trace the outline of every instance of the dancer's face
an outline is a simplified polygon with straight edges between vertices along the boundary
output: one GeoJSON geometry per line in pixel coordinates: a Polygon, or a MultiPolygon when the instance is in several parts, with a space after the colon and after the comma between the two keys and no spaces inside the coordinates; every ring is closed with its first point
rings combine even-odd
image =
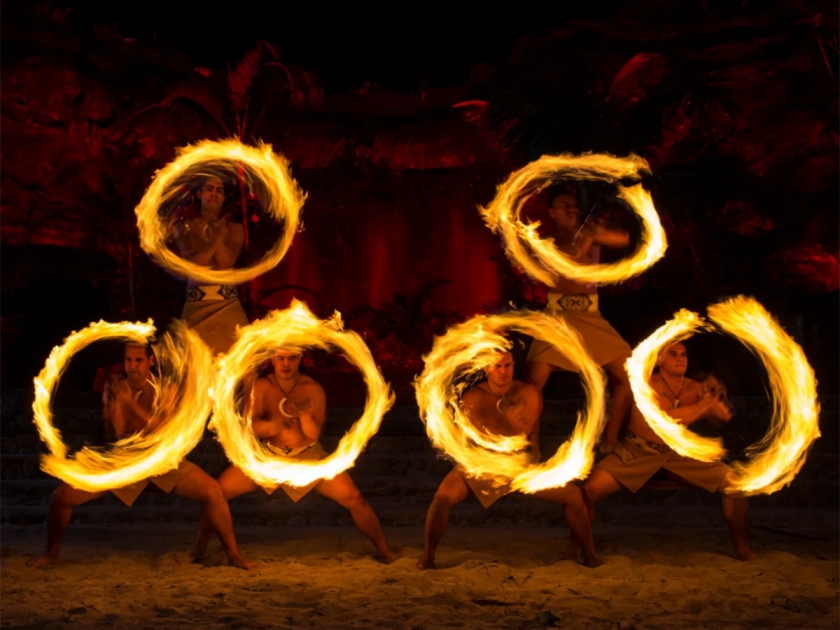
{"type": "Polygon", "coordinates": [[[488,382],[492,386],[500,388],[506,387],[512,383],[514,372],[514,361],[510,352],[505,352],[497,355],[497,359],[489,366],[485,370],[488,382]]]}
{"type": "Polygon", "coordinates": [[[128,380],[133,386],[138,387],[142,386],[149,378],[151,368],[154,363],[154,356],[147,356],[145,347],[138,345],[126,344],[124,354],[124,365],[128,380]]]}
{"type": "Polygon", "coordinates": [[[565,194],[560,194],[553,199],[549,208],[549,214],[557,225],[557,227],[574,230],[579,227],[579,210],[574,196],[565,194]]]}
{"type": "Polygon", "coordinates": [[[275,376],[280,379],[289,380],[296,378],[299,373],[299,369],[302,356],[299,352],[288,350],[279,350],[272,356],[272,363],[274,368],[275,376]]]}
{"type": "Polygon", "coordinates": [[[665,349],[660,356],[658,364],[662,373],[673,376],[682,376],[686,373],[688,362],[686,348],[682,343],[677,343],[665,349]]]}
{"type": "Polygon", "coordinates": [[[201,209],[202,213],[217,214],[221,208],[225,198],[224,187],[222,182],[217,178],[210,178],[205,180],[199,193],[199,197],[201,204],[201,209]]]}

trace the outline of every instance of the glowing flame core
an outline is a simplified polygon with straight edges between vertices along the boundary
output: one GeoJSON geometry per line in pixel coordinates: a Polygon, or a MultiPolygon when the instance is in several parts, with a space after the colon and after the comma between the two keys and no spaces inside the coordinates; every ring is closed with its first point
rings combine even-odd
{"type": "Polygon", "coordinates": [[[808,449],[820,435],[818,423],[820,409],[817,400],[816,377],[801,348],[756,300],[740,296],[708,307],[709,318],[726,333],[738,339],[757,355],[767,369],[774,410],[769,431],[762,440],[747,450],[751,456],[749,462],[733,464],[738,476],[726,491],[749,495],[773,493],[789,484],[804,464],[808,449]]]}
{"type": "Polygon", "coordinates": [[[177,322],[172,332],[165,335],[155,349],[159,365],[166,365],[172,373],[154,383],[157,393],[150,422],[154,422],[158,414],[172,411],[169,404],[178,401],[177,408],[152,432],[143,431],[120,440],[107,450],[84,447],[71,459],[67,459],[67,450],[60,433],[52,424],[51,399],[63,372],[74,354],[97,340],[116,339],[145,345],[154,334],[155,328],[151,320],[147,324],[126,322],[118,323],[98,322],[70,335],[63,344],[53,349],[38,377],[34,378],[35,396],[33,404],[34,421],[40,436],[51,452],[41,458],[41,470],[79,489],[94,492],[117,488],[173,470],[200,441],[211,406],[207,392],[211,384],[212,357],[209,350],[196,333],[177,322]]]}
{"type": "Polygon", "coordinates": [[[416,395],[421,416],[433,445],[448,455],[470,475],[494,477],[498,484],[510,483],[513,489],[528,493],[563,486],[588,474],[593,462],[593,450],[603,428],[605,379],[602,372],[587,353],[576,332],[560,320],[544,314],[526,311],[494,315],[481,315],[448,330],[446,334],[437,338],[431,351],[424,359],[425,369],[415,382],[416,395]],[[579,414],[576,427],[570,439],[560,447],[555,455],[542,464],[532,465],[527,454],[520,451],[528,444],[524,436],[504,437],[477,429],[461,410],[459,400],[467,383],[456,383],[459,377],[472,376],[489,365],[500,350],[509,349],[509,344],[499,331],[508,329],[517,331],[543,339],[564,351],[580,370],[588,402],[585,414],[579,414]]]}
{"type": "Polygon", "coordinates": [[[686,427],[678,423],[659,407],[656,396],[649,383],[661,349],[690,337],[697,330],[709,328],[708,324],[697,314],[683,309],[674,314],[674,318],[659,328],[635,348],[625,364],[636,405],[653,430],[658,435],[676,452],[683,456],[707,462],[719,460],[726,454],[720,438],[706,438],[699,436],[686,427]]]}
{"type": "Polygon", "coordinates": [[[160,170],[135,209],[141,247],[159,263],[174,273],[197,282],[212,284],[241,284],[262,275],[276,266],[288,251],[299,225],[301,209],[306,197],[290,174],[288,160],[273,152],[271,146],[262,143],[257,147],[249,147],[233,139],[219,141],[206,140],[196,145],[180,149],[176,159],[160,170]],[[234,172],[241,168],[246,181],[261,180],[266,189],[265,211],[277,221],[283,223],[283,232],[277,242],[260,261],[248,267],[239,269],[216,270],[193,263],[175,254],[166,244],[167,230],[161,223],[158,210],[180,191],[173,183],[193,171],[196,179],[208,176],[200,170],[211,164],[217,171],[222,169],[234,172]]]}
{"type": "MultiPolygon", "coordinates": [[[[735,474],[725,491],[745,495],[770,494],[789,484],[804,464],[808,449],[820,435],[818,427],[819,408],[814,374],[801,348],[756,300],[743,296],[739,296],[708,307],[709,318],[724,332],[739,340],[755,353],[767,369],[774,408],[769,431],[759,443],[749,448],[750,460],[745,463],[736,462],[732,464],[735,474]]],[[[661,349],[686,338],[698,330],[711,328],[697,314],[682,310],[635,349],[626,365],[636,403],[653,430],[678,454],[704,461],[720,460],[726,454],[719,439],[701,438],[677,423],[659,408],[649,382],[658,353],[661,349]]]]}
{"type": "Polygon", "coordinates": [[[302,302],[295,300],[287,310],[272,312],[265,318],[240,329],[238,339],[228,353],[217,358],[217,375],[213,389],[214,415],[210,428],[214,430],[230,461],[260,485],[287,484],[300,487],[320,479],[330,479],[352,467],[367,442],[377,431],[384,415],[394,402],[394,397],[379,371],[367,346],[360,336],[352,331],[345,331],[338,311],[329,320],[318,320],[302,302]],[[238,382],[247,374],[269,359],[272,353],[280,347],[317,348],[327,350],[332,346],[338,348],[361,372],[368,388],[368,395],[362,416],[341,440],[334,453],[319,461],[292,461],[273,454],[253,433],[250,418],[243,418],[237,410],[235,393],[238,382]]]}
{"type": "Polygon", "coordinates": [[[544,156],[513,173],[498,188],[496,196],[488,206],[479,209],[488,227],[502,237],[508,257],[518,265],[532,278],[554,287],[558,275],[582,282],[605,284],[620,282],[640,274],[662,257],[667,246],[665,234],[649,193],[639,184],[628,187],[617,185],[618,197],[626,202],[640,218],[642,223],[640,246],[632,255],[616,263],[581,265],[556,249],[553,239],[541,239],[538,234],[539,222],[524,224],[520,219],[521,212],[529,198],[551,184],[552,178],[563,175],[582,179],[615,182],[624,178],[635,178],[651,170],[644,159],[634,155],[623,158],[602,154],[586,154],[578,156],[564,154],[552,156],[544,156]]]}

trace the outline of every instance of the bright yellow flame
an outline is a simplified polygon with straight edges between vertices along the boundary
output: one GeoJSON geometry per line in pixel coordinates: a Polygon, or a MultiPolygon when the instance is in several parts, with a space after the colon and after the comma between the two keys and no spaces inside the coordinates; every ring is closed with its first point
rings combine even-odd
{"type": "Polygon", "coordinates": [[[260,485],[288,484],[300,487],[320,479],[330,479],[352,467],[367,442],[378,430],[383,416],[393,404],[394,397],[379,371],[367,346],[357,333],[345,330],[338,311],[329,320],[318,320],[302,302],[295,300],[287,310],[272,312],[265,318],[240,329],[238,339],[228,353],[217,358],[217,374],[212,394],[214,401],[213,419],[209,427],[215,431],[230,461],[260,485]],[[243,377],[268,359],[276,349],[283,346],[328,349],[333,345],[360,369],[368,387],[368,396],[362,416],[341,440],[334,453],[322,460],[296,462],[276,456],[253,434],[250,418],[243,418],[237,410],[236,387],[243,377]]]}
{"type": "Polygon", "coordinates": [[[804,464],[809,447],[821,435],[818,428],[819,406],[817,400],[815,375],[801,348],[756,300],[743,296],[738,297],[708,307],[709,318],[725,332],[740,340],[758,356],[767,369],[774,409],[769,431],[763,439],[747,451],[751,455],[749,462],[733,464],[738,476],[726,491],[749,495],[770,494],[789,484],[804,464]]]}
{"type": "Polygon", "coordinates": [[[726,454],[719,438],[703,438],[677,422],[660,408],[649,382],[661,349],[685,339],[701,329],[709,329],[708,325],[698,314],[685,310],[679,310],[672,319],[658,329],[635,348],[625,364],[636,405],[655,433],[676,452],[684,456],[707,462],[719,460],[726,454]]]}
{"type": "Polygon", "coordinates": [[[159,263],[174,273],[198,282],[213,284],[240,284],[256,278],[275,267],[285,255],[298,228],[300,213],[306,197],[290,174],[288,160],[274,153],[270,145],[261,144],[257,147],[246,146],[234,139],[220,141],[206,140],[196,145],[183,148],[175,160],[159,171],[135,210],[141,247],[159,263]],[[173,253],[166,244],[167,230],[161,223],[158,208],[179,192],[171,183],[193,170],[197,179],[208,166],[235,172],[241,167],[247,180],[262,180],[267,193],[265,211],[284,226],[281,237],[259,262],[246,268],[222,270],[216,270],[190,262],[173,253]]]}
{"type": "Polygon", "coordinates": [[[555,286],[558,275],[578,281],[605,284],[621,282],[642,273],[662,257],[667,246],[665,234],[649,193],[639,184],[628,187],[617,185],[618,197],[624,200],[642,220],[641,245],[631,256],[610,264],[581,265],[559,251],[554,244],[553,239],[541,239],[538,234],[539,222],[524,224],[519,218],[528,198],[549,186],[553,177],[566,176],[582,179],[614,182],[627,177],[636,177],[650,170],[645,159],[632,155],[624,159],[604,154],[586,154],[578,156],[563,154],[554,156],[544,156],[515,172],[498,188],[496,196],[488,206],[479,208],[488,227],[503,238],[508,257],[517,264],[531,277],[550,286],[555,286]]]}
{"type": "Polygon", "coordinates": [[[93,342],[104,339],[117,339],[144,344],[153,336],[155,329],[151,320],[147,324],[125,322],[117,324],[100,321],[70,335],[62,345],[54,348],[39,376],[35,380],[34,420],[40,435],[51,452],[41,460],[41,470],[79,489],[94,492],[117,488],[175,469],[202,438],[205,423],[211,409],[211,402],[207,394],[212,378],[212,357],[209,350],[195,332],[176,321],[172,332],[165,335],[155,349],[159,365],[165,369],[166,374],[153,382],[157,391],[150,424],[154,424],[162,413],[167,417],[151,432],[144,431],[120,440],[107,450],[84,447],[71,459],[67,459],[67,450],[60,433],[52,424],[50,405],[52,395],[66,366],[73,355],[93,342]]]}
{"type": "Polygon", "coordinates": [[[602,372],[588,354],[577,334],[562,321],[544,314],[525,311],[494,315],[482,315],[449,329],[445,335],[437,338],[431,351],[424,359],[425,369],[415,382],[416,395],[421,416],[433,445],[449,455],[469,474],[494,477],[497,483],[511,483],[513,488],[530,494],[544,489],[565,486],[570,480],[584,478],[593,464],[593,450],[603,428],[605,379],[602,372]],[[526,436],[499,436],[476,428],[460,408],[459,400],[469,378],[489,365],[500,350],[509,348],[500,330],[514,330],[543,339],[563,350],[580,369],[588,403],[585,414],[579,414],[576,428],[570,440],[563,444],[551,459],[541,464],[531,466],[528,454],[521,452],[527,444],[526,436]]]}
{"type": "MultiPolygon", "coordinates": [[[[736,474],[725,491],[747,495],[770,494],[789,484],[804,464],[808,448],[820,435],[818,427],[819,406],[817,400],[815,376],[802,350],[758,302],[744,295],[708,307],[709,318],[723,331],[738,339],[755,353],[767,368],[774,407],[774,412],[768,433],[759,443],[747,449],[752,458],[746,463],[732,463],[736,474]]],[[[719,439],[702,438],[677,423],[659,407],[649,382],[660,349],[688,337],[699,329],[712,329],[696,314],[683,310],[637,347],[626,364],[636,404],[651,427],[665,442],[679,454],[703,461],[721,460],[725,452],[719,439]]]]}

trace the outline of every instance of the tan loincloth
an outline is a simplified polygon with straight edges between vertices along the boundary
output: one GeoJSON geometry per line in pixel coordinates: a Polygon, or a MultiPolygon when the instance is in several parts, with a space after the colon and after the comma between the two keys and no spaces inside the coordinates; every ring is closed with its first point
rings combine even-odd
{"type": "MultiPolygon", "coordinates": [[[[580,335],[583,344],[597,365],[602,366],[616,359],[630,356],[632,349],[603,317],[598,310],[598,294],[581,294],[567,295],[551,293],[545,312],[559,317],[580,335]]],[[[527,360],[542,361],[569,371],[578,372],[578,368],[554,346],[540,339],[534,339],[529,349],[527,360]]]]}
{"type": "Polygon", "coordinates": [[[502,497],[512,492],[510,485],[506,484],[498,485],[492,477],[477,477],[469,475],[461,469],[457,468],[465,482],[475,495],[484,508],[488,508],[502,497]]]}
{"type": "MultiPolygon", "coordinates": [[[[476,476],[470,475],[461,467],[457,465],[456,469],[482,505],[483,507],[488,508],[502,497],[513,492],[509,483],[500,482],[492,476],[476,476]]],[[[536,459],[531,455],[533,463],[536,463],[536,459]]]]}
{"type": "MultiPolygon", "coordinates": [[[[319,442],[316,442],[311,445],[294,450],[289,453],[285,453],[281,450],[273,447],[270,448],[279,456],[296,461],[311,461],[324,459],[328,454],[319,442]]],[[[261,486],[266,493],[270,495],[279,487],[296,503],[318,485],[322,479],[318,479],[307,485],[302,487],[297,487],[286,484],[279,484],[272,486],[261,486]]]]}
{"type": "Polygon", "coordinates": [[[187,297],[181,317],[185,320],[189,327],[195,330],[212,351],[214,355],[228,351],[236,339],[236,328],[248,325],[249,321],[238,298],[238,292],[235,285],[188,286],[187,297]]]}
{"type": "Polygon", "coordinates": [[[116,496],[126,505],[130,507],[146,487],[151,483],[167,493],[170,493],[185,476],[193,470],[200,468],[191,462],[185,460],[180,463],[177,469],[168,472],[161,475],[148,478],[120,488],[109,490],[116,496]]]}
{"type": "Polygon", "coordinates": [[[715,493],[731,470],[724,462],[703,462],[680,455],[666,446],[649,442],[630,433],[626,436],[614,453],[609,455],[597,465],[596,470],[603,470],[609,474],[624,487],[635,493],[661,469],[671,472],[693,485],[715,493]]]}

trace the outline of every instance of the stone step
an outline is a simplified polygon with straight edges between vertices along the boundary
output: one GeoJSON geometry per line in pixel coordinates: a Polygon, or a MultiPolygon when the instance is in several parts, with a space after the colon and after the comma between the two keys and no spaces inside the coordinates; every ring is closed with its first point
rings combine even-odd
{"type": "MultiPolygon", "coordinates": [[[[646,524],[664,526],[674,523],[696,527],[715,526],[726,527],[719,501],[709,505],[660,499],[645,504],[625,503],[613,496],[599,502],[596,523],[624,524],[635,527],[646,524]]],[[[320,497],[309,495],[296,504],[287,499],[283,502],[265,501],[262,505],[246,504],[236,500],[230,503],[235,525],[288,527],[305,526],[352,526],[352,520],[347,510],[320,497]]],[[[452,508],[450,522],[455,525],[523,524],[566,528],[562,507],[531,498],[527,501],[519,501],[513,496],[502,498],[487,510],[473,499],[452,508]]],[[[104,504],[99,500],[74,509],[73,522],[84,524],[151,524],[172,523],[197,524],[199,508],[195,502],[179,500],[176,505],[147,505],[130,508],[120,505],[104,504]]],[[[792,509],[787,506],[770,506],[758,501],[751,501],[751,522],[777,521],[781,515],[789,514],[793,523],[807,514],[810,528],[837,528],[837,509],[792,509]]],[[[383,526],[390,527],[424,525],[428,503],[398,505],[370,500],[383,526]]],[[[46,521],[46,506],[3,506],[0,524],[22,526],[43,525],[46,521]]]]}

